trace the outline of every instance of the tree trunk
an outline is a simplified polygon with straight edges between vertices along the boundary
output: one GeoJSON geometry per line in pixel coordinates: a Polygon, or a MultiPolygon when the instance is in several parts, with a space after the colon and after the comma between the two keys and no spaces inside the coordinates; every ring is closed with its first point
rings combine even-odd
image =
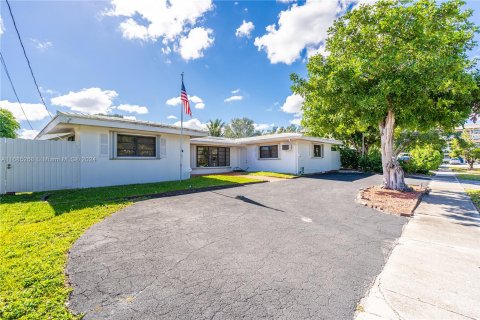
{"type": "Polygon", "coordinates": [[[402,168],[396,158],[396,154],[394,154],[394,138],[395,118],[393,110],[390,109],[385,119],[379,123],[379,127],[381,135],[381,150],[383,174],[383,187],[387,189],[399,190],[400,191],[405,191],[409,190],[404,180],[404,173],[402,168]]]}
{"type": "Polygon", "coordinates": [[[467,160],[467,162],[469,165],[469,170],[473,170],[474,166],[474,160],[467,160]]]}

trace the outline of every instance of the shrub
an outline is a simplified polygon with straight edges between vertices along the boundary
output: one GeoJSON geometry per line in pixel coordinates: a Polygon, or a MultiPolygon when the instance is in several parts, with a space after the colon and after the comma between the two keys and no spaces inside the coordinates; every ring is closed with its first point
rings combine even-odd
{"type": "Polygon", "coordinates": [[[410,151],[411,156],[411,160],[407,161],[402,161],[401,164],[404,170],[408,173],[418,173],[427,174],[431,170],[437,170],[442,163],[443,157],[441,151],[437,150],[430,146],[424,146],[422,147],[417,147],[410,151]]]}
{"type": "Polygon", "coordinates": [[[377,148],[371,148],[367,154],[359,158],[358,166],[362,171],[371,172],[377,172],[381,173],[382,171],[382,167],[381,154],[379,149],[377,148]]]}
{"type": "Polygon", "coordinates": [[[340,150],[340,156],[342,168],[349,169],[358,169],[359,163],[359,156],[357,151],[356,150],[345,147],[341,147],[340,150]]]}

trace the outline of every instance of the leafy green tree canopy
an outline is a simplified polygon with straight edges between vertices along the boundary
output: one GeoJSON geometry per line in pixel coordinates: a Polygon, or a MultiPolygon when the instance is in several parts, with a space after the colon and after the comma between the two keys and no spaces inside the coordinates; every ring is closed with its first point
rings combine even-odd
{"type": "Polygon", "coordinates": [[[214,120],[210,120],[208,124],[206,125],[209,132],[209,135],[212,136],[219,137],[223,135],[223,129],[225,125],[225,123],[220,119],[216,119],[214,120]]]}
{"type": "Polygon", "coordinates": [[[438,3],[432,0],[408,1],[382,0],[373,5],[363,5],[338,19],[330,29],[326,45],[327,56],[318,55],[310,58],[307,65],[308,77],[304,80],[294,73],[291,77],[294,83],[292,90],[305,98],[303,124],[312,134],[338,133],[342,134],[365,130],[370,126],[376,126],[379,130],[385,188],[401,190],[407,189],[394,149],[394,131],[397,127],[419,131],[424,131],[438,127],[451,128],[464,122],[471,112],[471,92],[477,87],[470,71],[474,63],[467,58],[467,52],[476,46],[473,37],[478,28],[468,20],[473,12],[462,9],[463,1],[454,0],[438,3]]]}
{"type": "Polygon", "coordinates": [[[432,130],[421,132],[417,131],[403,130],[397,130],[395,133],[395,151],[397,154],[404,151],[409,152],[415,149],[423,148],[431,150],[436,150],[440,152],[446,147],[447,143],[444,137],[449,135],[438,129],[432,129],[432,130]]]}
{"type": "Polygon", "coordinates": [[[18,122],[10,111],[2,108],[0,108],[0,137],[9,138],[17,138],[17,135],[16,130],[20,129],[20,126],[18,122]]]}
{"type": "Polygon", "coordinates": [[[260,132],[256,131],[254,125],[254,121],[248,118],[236,118],[232,119],[231,123],[225,127],[224,136],[228,138],[239,138],[255,136],[260,134],[260,132]]]}
{"type": "Polygon", "coordinates": [[[469,132],[464,131],[461,135],[457,134],[453,139],[451,145],[451,151],[450,155],[453,157],[457,157],[462,156],[469,165],[470,169],[473,169],[474,162],[480,159],[480,149],[473,141],[468,133],[469,132]]]}
{"type": "Polygon", "coordinates": [[[273,126],[270,130],[266,130],[261,134],[267,134],[286,133],[294,133],[301,132],[302,128],[303,127],[293,124],[288,125],[290,126],[285,127],[281,126],[283,127],[273,126]]]}

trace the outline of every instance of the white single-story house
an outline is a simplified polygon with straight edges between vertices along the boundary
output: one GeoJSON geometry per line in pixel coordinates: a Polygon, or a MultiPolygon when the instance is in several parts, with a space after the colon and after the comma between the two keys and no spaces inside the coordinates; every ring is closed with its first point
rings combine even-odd
{"type": "Polygon", "coordinates": [[[340,166],[340,156],[337,146],[342,143],[336,140],[306,136],[301,133],[282,133],[235,139],[219,137],[211,137],[191,138],[190,143],[190,154],[192,174],[222,173],[238,169],[249,171],[269,171],[296,174],[310,174],[338,170],[340,166]]]}
{"type": "Polygon", "coordinates": [[[184,128],[182,136],[179,126],[175,126],[111,116],[58,112],[33,141],[18,139],[3,139],[0,143],[0,179],[6,183],[1,184],[0,193],[93,187],[154,182],[185,179],[189,178],[191,174],[223,173],[237,170],[256,171],[269,171],[298,174],[320,173],[340,169],[340,155],[336,148],[341,142],[335,140],[306,136],[301,133],[288,133],[267,135],[236,139],[231,139],[220,137],[210,137],[206,131],[184,128]]]}

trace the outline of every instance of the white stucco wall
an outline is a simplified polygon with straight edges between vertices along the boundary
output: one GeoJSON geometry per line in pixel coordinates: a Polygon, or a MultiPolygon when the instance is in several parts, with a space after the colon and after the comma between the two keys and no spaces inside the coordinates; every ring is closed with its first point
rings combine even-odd
{"type": "Polygon", "coordinates": [[[294,174],[298,172],[296,172],[296,156],[297,146],[295,141],[291,143],[292,147],[291,150],[286,151],[282,150],[281,145],[284,144],[289,144],[289,141],[279,143],[265,143],[254,145],[250,145],[246,146],[247,161],[245,170],[250,171],[268,171],[284,173],[290,173],[294,174]],[[279,159],[260,159],[259,154],[259,147],[263,145],[278,145],[279,159]]]}
{"type": "MultiPolygon", "coordinates": [[[[92,162],[83,162],[81,165],[81,187],[91,187],[154,182],[175,180],[179,180],[180,174],[180,136],[173,134],[159,134],[160,138],[165,138],[166,142],[166,155],[158,159],[111,159],[111,152],[113,148],[109,128],[81,126],[76,128],[75,139],[80,143],[81,149],[82,157],[94,157],[97,159],[92,162]],[[109,134],[108,145],[109,154],[105,155],[101,155],[100,148],[100,139],[101,134],[109,134]]],[[[189,137],[184,135],[183,178],[190,178],[190,158],[189,137]]],[[[141,134],[140,132],[124,131],[116,130],[120,133],[141,134]]],[[[152,133],[145,132],[143,134],[147,135],[152,133]]]]}
{"type": "Polygon", "coordinates": [[[323,158],[313,158],[313,145],[319,143],[315,143],[307,141],[298,141],[299,155],[298,161],[298,165],[299,171],[303,168],[305,174],[310,174],[314,173],[325,172],[335,170],[339,170],[341,165],[340,160],[340,155],[338,151],[331,151],[332,144],[324,144],[324,154],[323,158]]]}

